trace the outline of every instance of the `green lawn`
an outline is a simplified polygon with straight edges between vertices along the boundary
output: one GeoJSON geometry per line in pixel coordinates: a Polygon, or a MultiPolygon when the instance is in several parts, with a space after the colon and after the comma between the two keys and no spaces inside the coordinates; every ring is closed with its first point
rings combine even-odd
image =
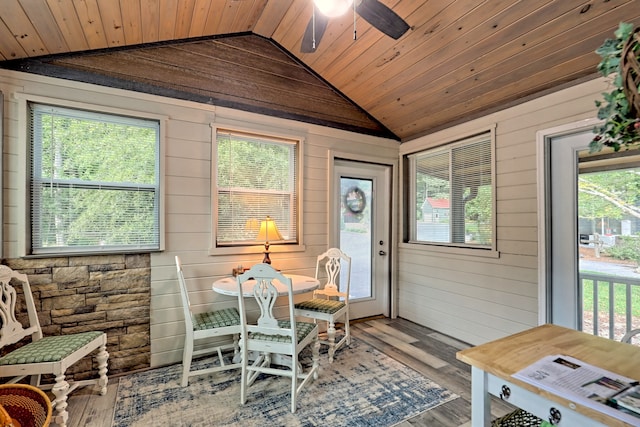
{"type": "MultiPolygon", "coordinates": [[[[614,283],[613,286],[614,293],[613,297],[614,301],[614,310],[616,314],[625,315],[627,298],[626,291],[626,285],[622,283],[614,283]]],[[[583,311],[592,313],[594,305],[593,289],[594,285],[594,280],[583,280],[583,311]]],[[[598,282],[598,311],[608,313],[610,302],[609,287],[608,283],[598,282]]],[[[640,286],[631,286],[631,305],[633,317],[640,317],[640,286]]]]}

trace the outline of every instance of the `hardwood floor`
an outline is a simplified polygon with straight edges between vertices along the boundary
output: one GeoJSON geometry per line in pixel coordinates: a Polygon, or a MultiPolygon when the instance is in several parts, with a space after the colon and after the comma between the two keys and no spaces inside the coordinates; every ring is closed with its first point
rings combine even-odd
{"type": "MultiPolygon", "coordinates": [[[[402,423],[396,427],[469,427],[471,411],[470,394],[471,389],[470,378],[470,367],[456,359],[455,354],[459,350],[470,346],[438,332],[403,319],[394,319],[382,318],[353,322],[352,327],[352,335],[408,366],[440,385],[461,396],[402,423]]],[[[111,377],[106,396],[95,395],[89,388],[76,390],[69,398],[69,427],[110,427],[114,409],[119,377],[111,377]]],[[[493,417],[501,416],[512,410],[511,406],[495,398],[492,403],[493,417]]]]}

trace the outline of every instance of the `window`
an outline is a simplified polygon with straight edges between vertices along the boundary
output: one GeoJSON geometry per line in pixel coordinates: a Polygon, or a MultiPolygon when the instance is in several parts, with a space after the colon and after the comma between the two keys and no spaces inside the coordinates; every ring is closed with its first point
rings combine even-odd
{"type": "Polygon", "coordinates": [[[216,247],[235,246],[247,246],[265,243],[257,240],[260,222],[268,216],[274,220],[282,239],[274,239],[282,243],[298,243],[299,168],[299,140],[283,139],[221,129],[216,129],[216,186],[214,203],[217,214],[215,240],[216,247]]]}
{"type": "Polygon", "coordinates": [[[481,248],[492,248],[494,240],[494,197],[492,140],[490,132],[440,147],[423,151],[406,156],[410,192],[408,196],[409,242],[481,248]]]}
{"type": "Polygon", "coordinates": [[[159,203],[159,121],[86,111],[42,104],[29,103],[30,140],[30,162],[31,254],[147,250],[160,249],[159,203]]]}

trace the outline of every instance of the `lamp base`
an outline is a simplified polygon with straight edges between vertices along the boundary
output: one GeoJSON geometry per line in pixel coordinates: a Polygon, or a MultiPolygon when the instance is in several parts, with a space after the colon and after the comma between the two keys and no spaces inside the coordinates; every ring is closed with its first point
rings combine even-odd
{"type": "Polygon", "coordinates": [[[262,263],[269,264],[271,264],[271,261],[269,256],[269,252],[267,251],[264,252],[264,257],[262,261],[262,263]]]}

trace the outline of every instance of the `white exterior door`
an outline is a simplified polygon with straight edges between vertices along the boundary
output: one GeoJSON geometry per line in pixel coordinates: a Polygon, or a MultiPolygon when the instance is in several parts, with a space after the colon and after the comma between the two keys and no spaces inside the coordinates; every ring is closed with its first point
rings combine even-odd
{"type": "Polygon", "coordinates": [[[552,323],[575,329],[579,329],[579,306],[581,299],[579,289],[578,238],[578,213],[577,208],[578,198],[578,154],[583,150],[587,150],[593,135],[590,130],[553,137],[549,139],[549,152],[551,160],[549,186],[551,206],[547,220],[550,225],[551,237],[550,243],[549,296],[550,319],[552,323]]]}
{"type": "Polygon", "coordinates": [[[391,166],[335,159],[333,183],[334,210],[332,217],[332,227],[331,246],[337,246],[352,258],[352,264],[350,298],[350,317],[354,319],[379,315],[390,316],[390,262],[391,214],[392,210],[391,195],[391,166]]]}

